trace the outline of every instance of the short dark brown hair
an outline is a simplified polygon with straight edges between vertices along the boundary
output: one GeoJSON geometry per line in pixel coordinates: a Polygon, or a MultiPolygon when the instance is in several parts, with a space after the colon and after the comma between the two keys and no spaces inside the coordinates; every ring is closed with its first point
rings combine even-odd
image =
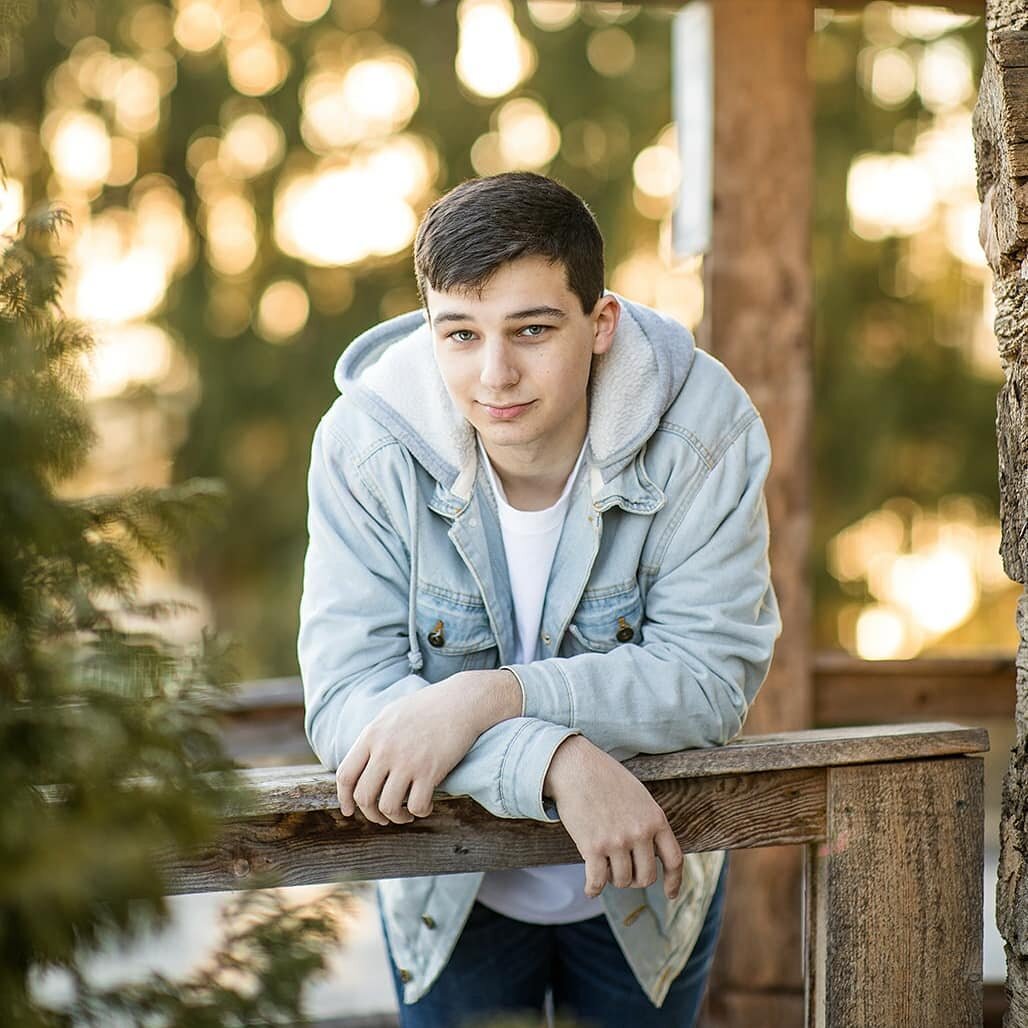
{"type": "Polygon", "coordinates": [[[591,312],[604,291],[603,239],[594,216],[579,195],[552,179],[532,172],[510,172],[466,181],[449,191],[428,209],[419,227],[413,253],[418,289],[424,304],[427,286],[440,291],[462,288],[480,290],[501,265],[525,256],[541,256],[564,267],[569,289],[578,297],[585,314],[591,312]]]}

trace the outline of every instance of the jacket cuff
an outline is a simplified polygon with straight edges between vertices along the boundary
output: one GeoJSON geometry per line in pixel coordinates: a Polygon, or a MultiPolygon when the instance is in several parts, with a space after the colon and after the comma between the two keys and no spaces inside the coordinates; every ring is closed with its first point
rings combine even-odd
{"type": "Polygon", "coordinates": [[[553,800],[543,798],[543,785],[555,752],[561,743],[571,735],[582,734],[576,730],[543,721],[530,721],[517,733],[504,754],[500,769],[499,784],[501,806],[514,818],[528,818],[541,821],[560,821],[553,800]]]}
{"type": "Polygon", "coordinates": [[[506,666],[520,682],[524,696],[523,716],[542,719],[559,725],[573,726],[573,705],[571,688],[557,662],[552,660],[506,666]]]}

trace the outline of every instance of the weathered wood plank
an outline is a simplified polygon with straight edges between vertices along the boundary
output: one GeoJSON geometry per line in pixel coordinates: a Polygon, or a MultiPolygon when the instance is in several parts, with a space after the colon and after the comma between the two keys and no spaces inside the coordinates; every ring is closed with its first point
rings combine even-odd
{"type": "Polygon", "coordinates": [[[919,1028],[926,1025],[971,1028],[982,1025],[982,818],[983,762],[972,758],[952,758],[934,761],[835,768],[828,770],[828,839],[808,847],[807,876],[811,902],[807,984],[808,1024],[816,1028],[919,1028]]]}
{"type": "MultiPolygon", "coordinates": [[[[833,728],[738,738],[725,746],[657,755],[641,755],[624,761],[624,765],[643,782],[766,772],[776,770],[835,766],[981,752],[989,748],[986,730],[942,722],[901,725],[833,728]]],[[[226,809],[226,816],[247,816],[331,809],[337,805],[334,773],[314,764],[286,767],[252,768],[239,772],[255,794],[242,809],[226,809]]],[[[442,801],[448,797],[437,790],[436,797],[442,801]]]]}
{"type": "Polygon", "coordinates": [[[867,661],[844,654],[823,652],[815,655],[815,723],[821,725],[866,723],[872,721],[922,720],[934,717],[967,718],[973,723],[985,718],[1009,718],[1015,703],[1015,671],[1012,657],[949,659],[920,658],[913,660],[867,661]]]}
{"type": "MultiPolygon", "coordinates": [[[[301,808],[296,812],[227,820],[217,843],[186,859],[162,858],[168,894],[247,888],[260,875],[274,875],[280,885],[312,884],[579,862],[582,858],[560,822],[550,824],[529,820],[496,818],[467,797],[438,801],[431,816],[403,825],[380,826],[366,821],[359,812],[347,819],[336,809],[301,808]]],[[[825,836],[825,770],[809,769],[650,783],[648,787],[663,809],[684,851],[803,843],[825,836]]]]}

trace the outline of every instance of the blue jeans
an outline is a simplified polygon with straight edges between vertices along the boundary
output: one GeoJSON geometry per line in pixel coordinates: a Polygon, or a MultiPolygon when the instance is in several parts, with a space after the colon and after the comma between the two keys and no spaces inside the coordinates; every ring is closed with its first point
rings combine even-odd
{"type": "Polygon", "coordinates": [[[421,1000],[406,1006],[402,1000],[402,986],[383,924],[402,1028],[468,1028],[487,1024],[491,1015],[520,1013],[532,1017],[542,1017],[547,989],[551,989],[554,1013],[575,1018],[579,1024],[607,1028],[693,1028],[704,993],[722,919],[728,855],[698,940],[683,970],[673,982],[661,1008],[655,1008],[633,974],[603,914],[570,924],[538,925],[509,918],[476,901],[447,964],[421,1000]]]}

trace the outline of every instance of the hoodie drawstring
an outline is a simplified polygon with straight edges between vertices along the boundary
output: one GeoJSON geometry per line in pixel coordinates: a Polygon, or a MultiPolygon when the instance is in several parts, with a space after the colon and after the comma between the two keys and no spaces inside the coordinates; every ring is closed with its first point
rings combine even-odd
{"type": "Polygon", "coordinates": [[[419,507],[416,469],[413,460],[409,462],[411,486],[408,494],[414,510],[409,512],[409,519],[412,524],[412,532],[410,549],[411,557],[411,567],[409,593],[409,615],[408,628],[410,647],[408,654],[408,660],[412,672],[421,671],[424,661],[417,641],[416,603],[418,572],[419,532],[419,507]]]}

